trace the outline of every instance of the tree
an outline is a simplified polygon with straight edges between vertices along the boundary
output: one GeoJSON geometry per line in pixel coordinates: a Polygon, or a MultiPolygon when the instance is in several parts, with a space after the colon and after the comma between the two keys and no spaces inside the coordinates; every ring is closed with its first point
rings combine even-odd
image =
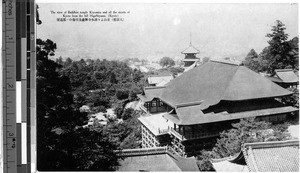
{"type": "Polygon", "coordinates": [[[119,165],[118,158],[115,151],[119,149],[117,145],[109,140],[109,134],[105,134],[101,126],[94,125],[90,128],[81,128],[75,131],[75,136],[69,141],[75,145],[74,150],[74,158],[76,165],[76,169],[72,170],[78,170],[99,171],[112,171],[116,170],[119,165]]]}
{"type": "Polygon", "coordinates": [[[66,67],[70,66],[71,65],[72,65],[73,60],[69,57],[68,57],[65,62],[64,65],[66,67]]]}
{"type": "Polygon", "coordinates": [[[249,53],[247,55],[245,59],[245,60],[241,63],[250,69],[254,71],[259,72],[262,70],[261,58],[259,58],[259,57],[255,50],[253,49],[251,49],[249,53]]]}
{"type": "Polygon", "coordinates": [[[204,57],[202,61],[203,64],[209,61],[210,59],[210,57],[204,57]]]}
{"type": "Polygon", "coordinates": [[[122,119],[125,120],[132,118],[132,115],[134,111],[134,109],[130,108],[128,108],[124,110],[122,115],[122,119]]]}
{"type": "Polygon", "coordinates": [[[175,61],[172,59],[168,57],[162,57],[164,58],[160,59],[159,64],[163,67],[170,67],[175,65],[175,61]]]}
{"type": "Polygon", "coordinates": [[[64,65],[64,62],[61,56],[60,57],[56,59],[56,63],[60,65],[64,65]]]}
{"type": "Polygon", "coordinates": [[[294,57],[296,56],[291,55],[291,52],[293,52],[293,48],[291,42],[287,41],[289,35],[285,33],[285,26],[281,21],[277,20],[275,26],[272,26],[272,30],[271,28],[272,33],[269,33],[265,36],[271,39],[268,41],[269,45],[267,54],[264,58],[268,63],[267,68],[267,72],[271,74],[274,74],[275,69],[279,69],[290,68],[295,69],[298,63],[298,60],[294,57]]]}
{"type": "Polygon", "coordinates": [[[196,162],[198,167],[200,171],[215,171],[212,164],[210,160],[211,160],[212,157],[213,159],[213,152],[209,151],[202,150],[198,156],[197,157],[197,162],[196,162]]]}
{"type": "Polygon", "coordinates": [[[118,102],[115,107],[114,109],[115,115],[116,113],[117,118],[120,118],[118,119],[122,118],[123,111],[124,107],[124,103],[122,102],[118,102]]]}
{"type": "Polygon", "coordinates": [[[221,158],[235,155],[241,151],[241,145],[244,143],[260,142],[269,141],[277,141],[286,140],[290,138],[290,134],[287,133],[287,128],[272,128],[271,124],[263,121],[256,121],[255,118],[248,118],[246,119],[241,119],[239,123],[232,124],[233,128],[227,131],[222,132],[213,150],[215,156],[221,158]]]}
{"type": "Polygon", "coordinates": [[[53,56],[57,45],[52,41],[48,39],[45,41],[37,38],[37,110],[37,166],[39,170],[55,170],[61,167],[59,165],[64,163],[66,167],[71,166],[71,163],[66,163],[71,156],[65,154],[62,150],[58,149],[63,140],[58,135],[62,133],[68,133],[74,130],[77,126],[81,126],[87,122],[87,116],[85,113],[81,113],[73,107],[73,98],[70,92],[70,81],[68,77],[60,75],[57,70],[62,66],[49,59],[49,56],[53,56]],[[65,162],[56,162],[55,159],[58,156],[64,160],[57,160],[65,162]],[[61,131],[61,133],[57,134],[57,130],[61,131]]]}

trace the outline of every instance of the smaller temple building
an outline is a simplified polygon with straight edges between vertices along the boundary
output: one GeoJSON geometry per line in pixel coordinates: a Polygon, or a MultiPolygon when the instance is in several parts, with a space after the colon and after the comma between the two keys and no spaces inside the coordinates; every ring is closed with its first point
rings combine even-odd
{"type": "Polygon", "coordinates": [[[213,159],[211,161],[216,172],[299,172],[299,140],[290,140],[288,141],[275,141],[265,142],[247,143],[242,146],[242,151],[238,155],[231,157],[219,159],[213,159]]]}
{"type": "Polygon", "coordinates": [[[292,69],[279,69],[275,70],[275,75],[268,77],[267,78],[284,88],[293,87],[297,86],[299,83],[299,78],[294,72],[292,69]]]}

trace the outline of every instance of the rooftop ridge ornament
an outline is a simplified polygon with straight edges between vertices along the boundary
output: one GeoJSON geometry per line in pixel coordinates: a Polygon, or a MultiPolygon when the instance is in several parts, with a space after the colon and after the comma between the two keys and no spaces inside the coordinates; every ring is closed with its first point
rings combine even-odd
{"type": "Polygon", "coordinates": [[[180,53],[185,54],[187,55],[188,54],[198,54],[201,52],[199,50],[195,48],[192,44],[191,31],[190,34],[190,43],[188,48],[187,48],[180,53]]]}

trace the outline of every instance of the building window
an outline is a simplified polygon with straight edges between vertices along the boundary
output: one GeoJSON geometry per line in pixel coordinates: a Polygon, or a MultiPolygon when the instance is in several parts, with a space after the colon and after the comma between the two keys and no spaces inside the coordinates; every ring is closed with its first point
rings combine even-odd
{"type": "Polygon", "coordinates": [[[152,101],[152,106],[155,107],[156,105],[156,100],[154,101],[152,101]]]}
{"type": "Polygon", "coordinates": [[[162,101],[160,101],[160,106],[162,107],[164,105],[162,101]]]}

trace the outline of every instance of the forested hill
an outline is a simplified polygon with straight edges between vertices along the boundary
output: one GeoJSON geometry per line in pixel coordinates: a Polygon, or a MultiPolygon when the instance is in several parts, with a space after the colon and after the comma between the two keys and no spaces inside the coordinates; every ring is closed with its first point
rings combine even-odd
{"type": "Polygon", "coordinates": [[[82,59],[78,61],[72,61],[69,57],[65,60],[60,58],[55,61],[63,67],[59,69],[59,73],[64,76],[68,76],[70,78],[71,86],[71,91],[74,96],[74,101],[78,106],[87,105],[93,108],[96,112],[104,109],[109,108],[120,102],[124,101],[128,102],[136,99],[136,94],[141,93],[145,82],[144,78],[144,74],[138,70],[129,68],[126,63],[118,61],[98,60],[100,59],[94,60],[88,59],[86,60],[82,59]]]}

